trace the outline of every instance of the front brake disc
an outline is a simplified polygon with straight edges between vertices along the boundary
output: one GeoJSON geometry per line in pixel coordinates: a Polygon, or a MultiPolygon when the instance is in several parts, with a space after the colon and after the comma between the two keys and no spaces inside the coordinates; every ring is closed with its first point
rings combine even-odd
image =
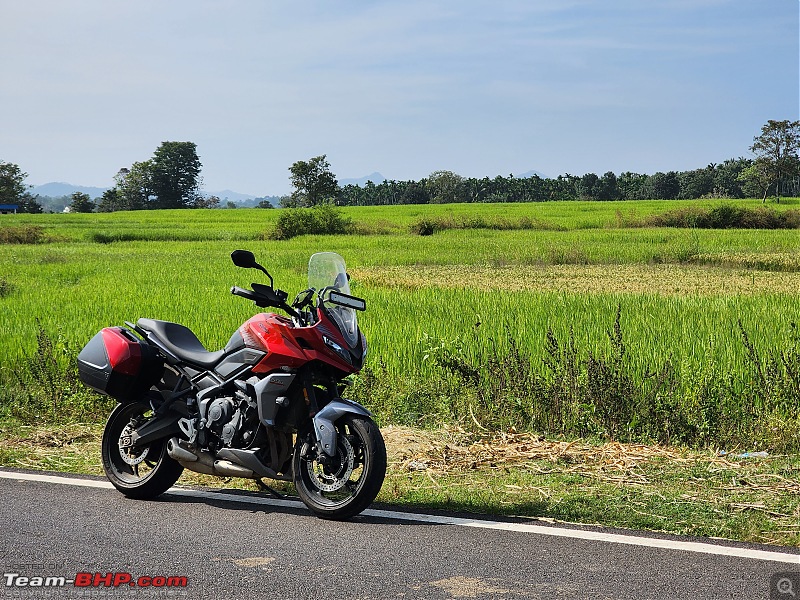
{"type": "Polygon", "coordinates": [[[344,487],[353,471],[355,461],[354,450],[350,442],[344,435],[339,435],[338,440],[337,449],[339,453],[340,464],[335,473],[327,473],[325,468],[318,461],[306,461],[305,466],[308,474],[311,480],[318,489],[325,492],[334,492],[344,487]]]}

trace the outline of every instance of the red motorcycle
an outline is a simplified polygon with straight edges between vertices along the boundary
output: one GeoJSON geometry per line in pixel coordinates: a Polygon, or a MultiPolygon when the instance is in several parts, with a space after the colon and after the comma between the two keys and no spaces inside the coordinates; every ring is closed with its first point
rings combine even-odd
{"type": "Polygon", "coordinates": [[[289,316],[261,312],[244,323],[221,351],[209,352],[190,329],[175,323],[142,318],[134,326],[103,328],[85,347],[78,356],[79,375],[86,385],[119,401],[105,425],[102,442],[102,464],[111,483],[126,496],[143,499],[154,498],[175,484],[184,469],[220,476],[293,481],[301,500],[320,518],[345,519],[361,512],[374,500],[384,480],[387,461],[384,441],[368,410],[355,402],[341,398],[347,383],[346,377],[361,370],[368,346],[357,324],[357,311],[366,310],[365,300],[350,295],[349,279],[342,256],[329,252],[313,254],[308,265],[309,286],[288,305],[286,292],[275,288],[273,278],[249,251],[237,250],[230,255],[236,267],[260,269],[269,279],[269,285],[253,283],[250,290],[233,286],[231,293],[254,302],[259,307],[277,307],[289,316]]]}

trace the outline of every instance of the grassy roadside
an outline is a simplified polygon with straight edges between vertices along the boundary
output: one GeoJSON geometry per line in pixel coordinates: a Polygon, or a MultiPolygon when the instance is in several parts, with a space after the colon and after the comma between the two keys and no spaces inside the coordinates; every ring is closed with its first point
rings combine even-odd
{"type": "MultiPolygon", "coordinates": [[[[390,426],[383,429],[389,453],[389,470],[378,501],[414,508],[432,508],[494,514],[526,516],[544,519],[790,546],[800,546],[800,457],[792,455],[743,458],[713,452],[636,444],[548,440],[529,434],[476,434],[457,429],[427,430],[390,426]]],[[[99,448],[102,424],[70,424],[59,426],[27,426],[8,420],[0,422],[0,466],[100,475],[99,448]]],[[[185,472],[179,483],[256,490],[255,482],[222,479],[185,472]]]]}

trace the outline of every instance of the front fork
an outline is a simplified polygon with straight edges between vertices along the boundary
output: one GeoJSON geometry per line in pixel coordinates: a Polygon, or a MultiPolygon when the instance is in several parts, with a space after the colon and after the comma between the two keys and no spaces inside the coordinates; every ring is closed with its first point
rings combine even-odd
{"type": "Polygon", "coordinates": [[[338,439],[334,423],[343,416],[347,414],[353,414],[369,418],[373,415],[365,408],[356,402],[338,397],[337,387],[333,379],[328,386],[328,393],[331,400],[319,410],[314,388],[309,378],[305,378],[303,392],[312,422],[318,457],[324,462],[325,456],[332,458],[336,456],[338,439]]]}
{"type": "Polygon", "coordinates": [[[353,414],[370,418],[372,414],[364,407],[353,401],[340,398],[334,398],[319,411],[312,419],[315,435],[319,449],[323,452],[330,457],[336,456],[338,439],[334,423],[343,416],[347,414],[353,414]]]}

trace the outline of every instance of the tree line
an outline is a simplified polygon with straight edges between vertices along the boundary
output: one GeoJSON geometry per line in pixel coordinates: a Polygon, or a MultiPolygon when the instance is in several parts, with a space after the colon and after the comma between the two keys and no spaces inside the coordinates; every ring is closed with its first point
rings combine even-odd
{"type": "Polygon", "coordinates": [[[784,121],[768,120],[750,148],[756,158],[729,159],[719,164],[710,164],[703,168],[680,172],[658,172],[651,175],[627,172],[618,175],[610,171],[600,176],[592,172],[580,176],[565,174],[552,179],[537,176],[518,178],[514,176],[476,179],[462,177],[450,171],[437,171],[419,181],[385,181],[377,185],[369,182],[364,186],[347,185],[339,189],[335,196],[336,203],[342,205],[368,205],[489,202],[530,202],[554,200],[586,200],[693,199],[715,197],[728,198],[761,197],[764,202],[771,191],[778,200],[781,195],[800,196],[800,121],[784,121]]]}
{"type": "MultiPolygon", "coordinates": [[[[486,202],[529,202],[563,200],[606,200],[673,199],[766,197],[772,192],[778,200],[781,195],[800,196],[800,121],[770,121],[763,126],[750,149],[756,158],[738,158],[688,171],[658,172],[650,175],[631,172],[575,175],[565,174],[555,178],[502,176],[478,178],[463,177],[451,171],[436,171],[418,181],[387,181],[377,184],[339,186],[325,155],[295,162],[289,169],[293,193],[280,199],[280,205],[286,207],[311,206],[328,203],[346,206],[486,202]]],[[[214,208],[220,206],[219,198],[202,195],[201,163],[194,143],[167,141],[158,146],[151,158],[119,170],[115,177],[115,186],[105,191],[97,203],[79,191],[71,196],[70,211],[80,212],[181,208],[214,208]]],[[[0,204],[17,204],[19,212],[42,212],[42,207],[24,184],[27,175],[16,164],[0,161],[0,204]]],[[[272,207],[265,199],[259,206],[272,207]]]]}
{"type": "Polygon", "coordinates": [[[740,198],[753,196],[756,190],[740,179],[741,173],[752,164],[752,160],[740,158],[690,171],[647,174],[624,172],[619,175],[609,171],[601,176],[590,172],[581,176],[567,174],[552,178],[544,178],[537,175],[521,178],[512,176],[476,179],[463,177],[450,171],[437,171],[419,181],[385,181],[377,185],[370,182],[363,186],[348,185],[341,188],[336,198],[337,205],[369,205],[490,202],[529,202],[563,200],[597,200],[690,199],[708,197],[740,198]]]}
{"type": "MultiPolygon", "coordinates": [[[[111,212],[123,210],[163,209],[176,208],[207,208],[219,205],[219,198],[204,196],[201,192],[202,181],[200,173],[202,167],[194,142],[165,141],[157,148],[150,159],[133,163],[130,168],[121,168],[114,177],[115,185],[103,193],[98,202],[94,202],[86,193],[76,192],[71,195],[70,212],[111,212]]],[[[31,195],[24,181],[27,176],[16,164],[0,161],[0,204],[18,204],[18,212],[41,213],[43,209],[36,196],[31,195]]]]}

